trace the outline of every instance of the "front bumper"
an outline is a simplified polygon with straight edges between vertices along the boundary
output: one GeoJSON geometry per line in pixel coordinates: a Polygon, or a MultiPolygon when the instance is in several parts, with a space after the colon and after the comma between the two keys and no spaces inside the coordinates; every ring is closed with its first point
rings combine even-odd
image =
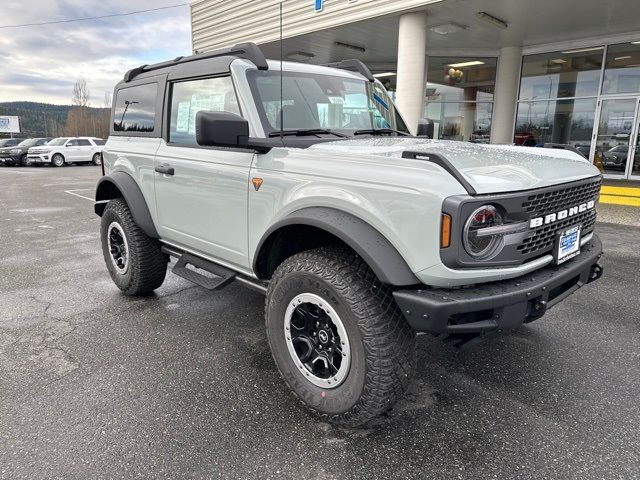
{"type": "Polygon", "coordinates": [[[28,154],[27,158],[30,163],[51,163],[51,162],[49,154],[28,154]]]}
{"type": "Polygon", "coordinates": [[[469,288],[447,289],[440,288],[434,289],[400,290],[393,293],[394,297],[411,326],[417,331],[457,337],[464,342],[487,334],[510,331],[525,323],[535,320],[543,316],[546,311],[586,284],[596,280],[601,276],[603,270],[598,261],[602,255],[602,243],[595,233],[590,242],[582,246],[580,255],[562,265],[546,267],[514,279],[478,285],[469,288]]]}
{"type": "Polygon", "coordinates": [[[2,155],[4,156],[0,156],[0,163],[7,164],[16,164],[20,162],[20,160],[19,156],[7,155],[2,155]]]}

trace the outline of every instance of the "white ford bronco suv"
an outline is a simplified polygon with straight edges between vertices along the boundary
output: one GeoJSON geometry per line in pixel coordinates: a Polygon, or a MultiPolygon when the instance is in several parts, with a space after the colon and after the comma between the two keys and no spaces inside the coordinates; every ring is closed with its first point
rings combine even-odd
{"type": "Polygon", "coordinates": [[[103,150],[103,175],[97,184],[95,211],[100,216],[103,255],[112,280],[128,296],[150,292],[163,284],[170,257],[176,257],[172,272],[214,291],[235,280],[264,294],[267,337],[276,365],[292,391],[314,413],[329,422],[351,426],[362,425],[391,408],[406,389],[415,366],[415,332],[427,332],[465,345],[533,321],[579,288],[601,276],[602,244],[594,232],[601,174],[592,164],[571,151],[439,141],[412,136],[386,91],[361,61],[344,61],[327,67],[266,60],[257,45],[246,43],[227,49],[134,68],[115,88],[110,136],[103,150]]]}

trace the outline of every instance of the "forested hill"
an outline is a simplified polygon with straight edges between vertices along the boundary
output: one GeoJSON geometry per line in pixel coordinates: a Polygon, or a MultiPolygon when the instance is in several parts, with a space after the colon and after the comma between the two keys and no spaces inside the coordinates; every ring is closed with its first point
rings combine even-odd
{"type": "MultiPolygon", "coordinates": [[[[58,105],[34,102],[22,101],[18,102],[8,102],[0,103],[0,115],[12,116],[16,116],[20,117],[21,132],[19,137],[53,137],[65,135],[65,127],[67,124],[68,114],[74,107],[71,105],[58,105]]],[[[99,118],[104,116],[108,110],[103,108],[86,108],[87,112],[91,118],[95,117],[99,118]]]]}

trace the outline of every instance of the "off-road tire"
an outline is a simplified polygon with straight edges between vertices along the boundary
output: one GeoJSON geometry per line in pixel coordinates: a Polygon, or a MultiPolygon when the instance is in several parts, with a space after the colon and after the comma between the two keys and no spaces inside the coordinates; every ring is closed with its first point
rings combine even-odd
{"type": "Polygon", "coordinates": [[[101,157],[100,153],[95,153],[92,158],[92,160],[93,161],[89,162],[96,166],[102,165],[101,164],[101,157]]]}
{"type": "Polygon", "coordinates": [[[61,154],[55,154],[51,159],[51,165],[55,167],[59,167],[64,166],[66,162],[64,156],[61,154]],[[58,164],[56,164],[56,159],[61,159],[61,162],[58,164]]]}
{"type": "Polygon", "coordinates": [[[265,312],[267,335],[273,357],[282,376],[295,395],[313,413],[324,421],[343,426],[355,427],[364,425],[391,408],[404,393],[416,368],[415,333],[405,320],[388,287],[381,283],[363,259],[347,248],[324,247],[297,254],[287,259],[276,269],[267,291],[265,312]],[[289,353],[284,327],[287,306],[299,293],[312,293],[327,301],[337,313],[346,330],[351,351],[351,364],[347,376],[339,386],[332,388],[322,388],[310,382],[289,353]]]}
{"type": "Polygon", "coordinates": [[[169,259],[168,255],[161,252],[161,243],[157,240],[146,235],[135,222],[126,201],[121,198],[109,201],[101,217],[101,240],[104,259],[112,279],[121,291],[127,295],[133,296],[148,293],[160,287],[164,281],[169,259]],[[108,245],[107,235],[109,227],[114,222],[118,223],[125,235],[128,246],[128,256],[129,260],[128,267],[124,273],[119,272],[113,264],[108,245]]]}

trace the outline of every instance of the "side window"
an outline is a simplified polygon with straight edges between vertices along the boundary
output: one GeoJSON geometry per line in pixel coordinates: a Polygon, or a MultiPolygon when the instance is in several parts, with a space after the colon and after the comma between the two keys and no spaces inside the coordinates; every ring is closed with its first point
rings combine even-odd
{"type": "Polygon", "coordinates": [[[101,146],[105,145],[105,141],[101,139],[93,139],[93,141],[97,146],[101,146]]]}
{"type": "Polygon", "coordinates": [[[86,139],[79,139],[77,142],[78,146],[91,146],[91,143],[86,139]]]}
{"type": "Polygon", "coordinates": [[[76,140],[69,140],[66,144],[65,146],[68,147],[73,147],[78,146],[78,141],[76,140]]]}
{"type": "Polygon", "coordinates": [[[156,83],[151,83],[132,87],[124,88],[117,91],[114,111],[113,126],[115,132],[153,132],[155,129],[155,110],[158,87],[156,83]]]}
{"type": "Polygon", "coordinates": [[[172,85],[171,94],[171,106],[170,119],[169,142],[182,145],[197,145],[195,134],[195,118],[198,111],[223,111],[240,115],[238,103],[232,81],[230,76],[205,79],[179,82],[172,85]]]}

